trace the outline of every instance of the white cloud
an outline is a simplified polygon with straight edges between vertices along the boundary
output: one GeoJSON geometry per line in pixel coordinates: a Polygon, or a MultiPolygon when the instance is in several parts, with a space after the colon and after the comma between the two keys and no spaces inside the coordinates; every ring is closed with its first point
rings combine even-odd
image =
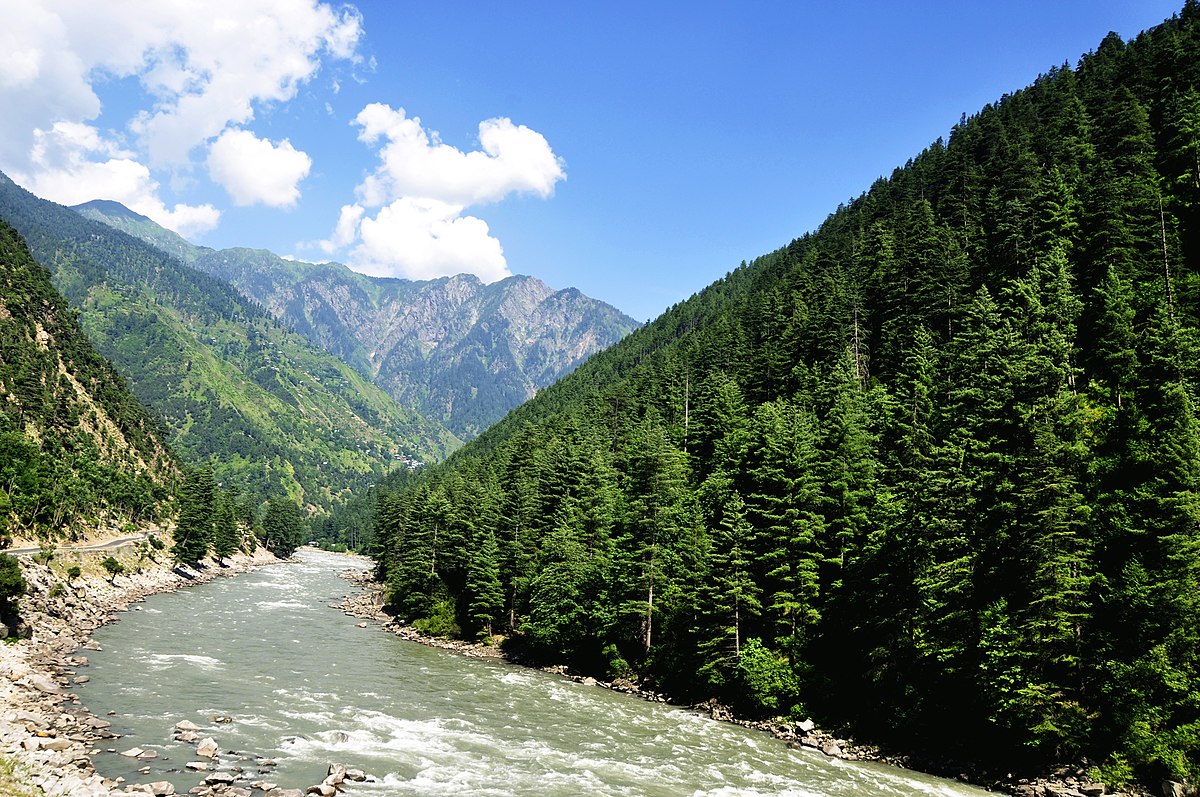
{"type": "Polygon", "coordinates": [[[355,242],[358,236],[359,227],[365,211],[361,205],[346,205],[341,208],[338,221],[331,239],[319,241],[316,245],[324,252],[331,254],[355,242]]]}
{"type": "MultiPolygon", "coordinates": [[[[59,137],[59,146],[70,147],[59,126],[95,123],[102,111],[96,88],[110,81],[134,80],[146,94],[145,104],[106,124],[112,130],[95,132],[104,142],[78,142],[70,174],[78,181],[99,180],[94,186],[80,185],[93,199],[112,187],[115,173],[132,180],[138,163],[176,173],[191,166],[193,154],[228,128],[247,125],[264,105],[290,100],[316,73],[324,59],[345,59],[357,64],[356,48],[362,35],[362,17],[355,8],[311,0],[159,0],[151,4],[139,0],[56,0],[52,3],[13,3],[4,10],[5,23],[0,29],[0,146],[0,169],[60,186],[65,183],[63,159],[37,161],[35,149],[49,137],[59,137]],[[89,169],[76,155],[91,160],[89,169]],[[109,154],[120,147],[121,157],[109,154]]],[[[278,204],[287,192],[277,184],[297,172],[300,152],[285,158],[283,144],[272,153],[273,183],[252,200],[278,204]]],[[[143,189],[157,183],[147,178],[139,182],[143,189]]],[[[197,216],[185,224],[201,226],[197,216]]]]}
{"type": "Polygon", "coordinates": [[[479,123],[479,150],[466,152],[442,142],[437,132],[425,130],[418,118],[379,102],[366,106],[355,118],[360,140],[371,146],[381,143],[379,165],[356,189],[359,202],[342,207],[332,238],[316,243],[325,253],[348,249],[348,265],[367,274],[425,279],[468,272],[490,283],[510,275],[500,242],[491,235],[486,221],[463,212],[471,206],[497,202],[514,193],[550,198],[557,182],[566,178],[564,164],[540,133],[503,117],[479,123]],[[367,208],[380,208],[374,216],[368,214],[367,208]]]}
{"type": "Polygon", "coordinates": [[[563,161],[555,155],[544,136],[523,125],[515,125],[507,118],[490,119],[479,124],[480,150],[465,152],[441,142],[437,132],[427,132],[417,117],[407,117],[404,109],[393,109],[386,104],[374,103],[365,107],[354,120],[361,128],[359,139],[370,145],[386,140],[380,152],[381,164],[358,188],[360,197],[367,206],[378,206],[397,198],[411,196],[430,198],[466,206],[495,202],[512,193],[529,193],[545,198],[552,195],[555,183],[566,178],[563,161]]]}
{"type": "Polygon", "coordinates": [[[340,222],[360,216],[357,228],[359,243],[351,252],[351,263],[356,270],[375,276],[393,276],[414,279],[430,279],[462,273],[473,273],[488,283],[510,276],[499,240],[490,235],[486,222],[473,216],[462,216],[463,207],[433,199],[403,198],[384,206],[374,218],[362,216],[361,207],[356,211],[343,208],[340,222]]]}
{"type": "Polygon", "coordinates": [[[184,236],[202,233],[216,227],[221,213],[210,204],[198,205],[178,204],[169,209],[159,197],[159,184],[152,178],[148,168],[102,137],[89,125],[59,122],[49,133],[38,131],[31,157],[33,168],[29,174],[14,173],[14,178],[35,194],[66,205],[73,205],[100,198],[115,200],[184,236]]]}
{"type": "Polygon", "coordinates": [[[210,147],[208,165],[210,177],[226,189],[237,205],[250,205],[259,203],[275,207],[289,207],[294,205],[301,195],[297,183],[309,174],[312,162],[307,154],[294,148],[286,138],[278,146],[243,129],[231,129],[225,131],[210,147]]]}

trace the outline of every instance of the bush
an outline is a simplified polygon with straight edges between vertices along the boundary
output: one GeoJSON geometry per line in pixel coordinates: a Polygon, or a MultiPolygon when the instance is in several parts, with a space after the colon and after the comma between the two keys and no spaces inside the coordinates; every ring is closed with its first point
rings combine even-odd
{"type": "Polygon", "coordinates": [[[78,565],[73,565],[68,569],[67,573],[68,581],[73,581],[79,579],[81,576],[81,569],[78,565]]]}
{"type": "Polygon", "coordinates": [[[32,561],[38,564],[47,565],[55,558],[56,546],[52,543],[43,543],[40,547],[39,553],[35,554],[31,557],[32,561]]]}
{"type": "Polygon", "coordinates": [[[738,676],[746,689],[746,696],[758,712],[778,713],[782,700],[795,697],[798,693],[798,684],[789,664],[768,648],[758,638],[751,638],[743,644],[737,667],[738,676]]]}
{"type": "Polygon", "coordinates": [[[453,601],[446,599],[442,599],[433,603],[429,617],[416,620],[413,625],[418,631],[429,636],[440,637],[455,637],[461,635],[461,630],[455,619],[455,611],[453,601]]]}
{"type": "Polygon", "coordinates": [[[24,594],[27,588],[26,583],[21,573],[18,560],[11,556],[4,554],[0,554],[0,617],[10,617],[15,615],[17,611],[17,602],[20,596],[24,594]]]}
{"type": "Polygon", "coordinates": [[[113,556],[109,556],[101,562],[102,567],[110,574],[110,580],[115,581],[115,577],[125,572],[125,567],[117,560],[113,556]]]}
{"type": "Polygon", "coordinates": [[[161,539],[154,535],[149,535],[147,539],[150,545],[153,549],[161,551],[165,548],[165,543],[161,539]]]}

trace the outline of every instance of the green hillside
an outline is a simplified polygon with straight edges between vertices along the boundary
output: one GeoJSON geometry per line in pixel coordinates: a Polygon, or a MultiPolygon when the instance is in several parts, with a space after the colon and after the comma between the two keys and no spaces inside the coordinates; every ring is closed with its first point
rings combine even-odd
{"type": "Polygon", "coordinates": [[[214,460],[218,481],[238,486],[261,498],[283,493],[313,507],[326,509],[346,497],[350,489],[367,484],[407,458],[425,462],[440,459],[458,443],[451,433],[398,404],[358,372],[289,331],[227,284],[194,270],[148,244],[32,195],[0,176],[0,215],[25,236],[35,257],[50,268],[57,286],[80,314],[81,325],[127,379],[136,395],[163,419],[175,450],[188,461],[214,460]]]}
{"type": "Polygon", "coordinates": [[[423,281],[365,276],[339,263],[309,263],[284,259],[269,251],[244,248],[212,249],[196,246],[117,203],[98,199],[71,209],[136,236],[206,273],[228,282],[311,342],[343,359],[383,388],[403,406],[416,408],[423,416],[438,421],[464,440],[475,436],[509,411],[570,371],[594,353],[611,345],[639,325],[617,309],[572,289],[553,290],[534,277],[515,275],[488,285],[468,274],[423,281]]]}
{"type": "Polygon", "coordinates": [[[1126,43],[1113,33],[1073,69],[1064,65],[954,125],[951,133],[830,216],[819,230],[730,273],[540,394],[409,488],[384,494],[377,513],[378,557],[396,612],[430,630],[513,634],[544,655],[601,676],[638,675],[681,698],[719,697],[748,714],[804,716],[936,761],[973,761],[1005,774],[1090,758],[1110,785],[1200,777],[1200,333],[1200,6],[1189,1],[1180,16],[1126,43]]]}
{"type": "Polygon", "coordinates": [[[162,443],[162,432],[80,328],[76,316],[52,285],[49,273],[35,262],[16,230],[0,221],[0,536],[16,535],[55,540],[67,533],[102,524],[156,520],[169,511],[168,495],[178,475],[174,459],[162,443]]]}

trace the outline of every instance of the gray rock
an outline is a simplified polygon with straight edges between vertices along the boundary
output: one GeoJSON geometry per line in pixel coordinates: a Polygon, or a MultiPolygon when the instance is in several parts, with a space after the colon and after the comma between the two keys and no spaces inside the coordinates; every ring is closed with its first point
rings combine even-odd
{"type": "Polygon", "coordinates": [[[219,771],[212,773],[205,777],[205,783],[209,785],[223,785],[228,786],[233,784],[236,779],[232,773],[219,771]]]}
{"type": "Polygon", "coordinates": [[[186,769],[194,771],[203,771],[208,770],[209,764],[205,762],[194,761],[185,763],[186,769]]]}
{"type": "Polygon", "coordinates": [[[803,733],[810,733],[815,729],[816,725],[814,721],[810,718],[804,720],[796,725],[798,730],[803,733]]]}
{"type": "Polygon", "coordinates": [[[347,781],[358,782],[366,782],[368,777],[364,771],[357,769],[347,769],[345,773],[345,778],[347,781]]]}
{"type": "Polygon", "coordinates": [[[329,784],[323,783],[309,787],[305,792],[305,795],[318,795],[318,797],[335,797],[337,791],[335,787],[329,784]]]}
{"type": "Polygon", "coordinates": [[[57,751],[62,751],[70,749],[74,744],[71,740],[64,738],[47,738],[39,740],[39,745],[41,749],[57,751]]]}
{"type": "Polygon", "coordinates": [[[165,781],[158,781],[148,784],[151,793],[157,797],[165,797],[175,794],[175,789],[172,783],[165,781]]]}
{"type": "Polygon", "coordinates": [[[200,727],[194,723],[188,720],[183,720],[175,724],[175,729],[182,731],[199,731],[200,727]]]}
{"type": "Polygon", "coordinates": [[[217,744],[212,737],[207,737],[199,741],[196,752],[200,757],[212,759],[216,757],[219,749],[217,744]]]}
{"type": "Polygon", "coordinates": [[[843,753],[841,747],[834,741],[828,741],[821,746],[821,752],[830,757],[841,757],[843,753]]]}
{"type": "Polygon", "coordinates": [[[1085,783],[1080,786],[1080,791],[1088,797],[1098,797],[1105,794],[1108,788],[1102,783],[1088,782],[1090,783],[1085,783]]]}
{"type": "Polygon", "coordinates": [[[145,751],[139,747],[133,747],[120,753],[121,756],[132,758],[141,756],[145,751]]]}

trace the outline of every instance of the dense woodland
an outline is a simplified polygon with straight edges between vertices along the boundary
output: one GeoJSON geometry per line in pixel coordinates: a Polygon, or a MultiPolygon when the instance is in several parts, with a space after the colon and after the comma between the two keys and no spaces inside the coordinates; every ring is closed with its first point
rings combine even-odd
{"type": "Polygon", "coordinates": [[[1200,776],[1200,359],[1200,5],[1190,0],[1179,16],[1127,43],[1112,33],[1074,68],[1064,65],[955,125],[951,133],[830,216],[820,229],[737,270],[581,367],[411,485],[381,489],[376,515],[376,551],[395,611],[433,633],[505,634],[588,673],[645,677],[679,698],[717,696],[752,714],[806,716],[900,748],[1016,768],[1090,756],[1109,783],[1200,776]]]}

